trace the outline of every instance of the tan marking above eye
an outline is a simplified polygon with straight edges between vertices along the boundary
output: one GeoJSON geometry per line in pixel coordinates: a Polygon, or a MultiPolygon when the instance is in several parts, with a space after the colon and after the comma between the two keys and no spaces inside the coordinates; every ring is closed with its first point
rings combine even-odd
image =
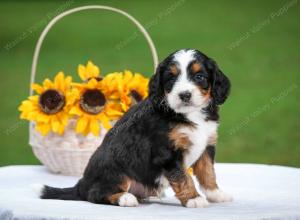
{"type": "Polygon", "coordinates": [[[201,69],[201,64],[198,62],[196,62],[192,64],[192,72],[195,73],[199,72],[201,69]]]}
{"type": "Polygon", "coordinates": [[[170,66],[170,72],[174,75],[178,75],[179,71],[176,65],[174,64],[170,66]]]}

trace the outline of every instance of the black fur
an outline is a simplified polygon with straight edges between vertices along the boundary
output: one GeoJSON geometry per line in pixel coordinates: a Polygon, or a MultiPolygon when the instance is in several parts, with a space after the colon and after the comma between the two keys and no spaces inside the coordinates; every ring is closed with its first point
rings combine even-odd
{"type": "MultiPolygon", "coordinates": [[[[47,186],[44,188],[42,198],[47,199],[80,200],[86,200],[95,203],[110,203],[106,198],[110,195],[121,192],[119,186],[125,176],[138,182],[149,188],[157,189],[158,185],[157,178],[163,175],[170,179],[182,176],[184,172],[182,165],[183,161],[183,155],[181,150],[174,150],[173,142],[169,140],[168,135],[171,129],[180,124],[191,124],[184,115],[175,113],[167,104],[165,99],[165,93],[169,91],[175,81],[168,73],[173,54],[172,54],[159,65],[155,74],[151,79],[149,85],[149,97],[130,109],[115,125],[106,135],[103,142],[90,159],[83,176],[75,186],[71,188],[60,189],[47,186]]],[[[228,96],[230,84],[226,76],[220,71],[215,63],[201,52],[197,51],[196,59],[203,63],[205,67],[204,71],[208,78],[208,82],[212,89],[212,99],[210,105],[204,110],[207,115],[207,120],[218,120],[218,105],[222,104],[228,96]]],[[[209,153],[213,158],[214,152],[211,147],[207,147],[209,153]]]]}
{"type": "Polygon", "coordinates": [[[69,200],[81,200],[77,191],[77,189],[76,187],[64,188],[56,188],[48,186],[44,186],[41,197],[43,199],[52,199],[69,200]]]}
{"type": "Polygon", "coordinates": [[[229,79],[227,78],[219,68],[215,61],[209,58],[206,63],[206,65],[208,69],[212,74],[213,79],[212,80],[212,94],[213,100],[216,105],[220,105],[223,104],[229,95],[230,91],[230,87],[231,87],[229,79]]]}
{"type": "Polygon", "coordinates": [[[212,161],[213,163],[215,159],[215,152],[216,154],[215,150],[215,146],[211,145],[208,145],[206,148],[206,150],[208,154],[212,161]]]}

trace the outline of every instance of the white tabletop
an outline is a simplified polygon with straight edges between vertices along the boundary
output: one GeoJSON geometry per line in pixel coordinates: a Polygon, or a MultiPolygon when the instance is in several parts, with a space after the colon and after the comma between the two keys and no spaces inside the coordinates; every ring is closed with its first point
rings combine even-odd
{"type": "Polygon", "coordinates": [[[13,219],[49,219],[54,220],[79,219],[86,219],[90,220],[99,219],[143,220],[154,219],[182,219],[186,220],[231,219],[300,219],[300,169],[277,166],[242,164],[216,164],[216,170],[218,182],[222,189],[233,196],[234,200],[232,203],[212,204],[207,208],[197,209],[189,209],[180,206],[171,189],[167,189],[167,197],[161,200],[153,200],[149,202],[140,204],[138,207],[126,207],[128,208],[114,206],[93,204],[87,202],[75,201],[43,200],[39,199],[29,186],[36,183],[41,183],[56,186],[66,187],[71,186],[76,182],[78,178],[52,174],[44,166],[10,166],[0,168],[0,220],[13,219]]]}

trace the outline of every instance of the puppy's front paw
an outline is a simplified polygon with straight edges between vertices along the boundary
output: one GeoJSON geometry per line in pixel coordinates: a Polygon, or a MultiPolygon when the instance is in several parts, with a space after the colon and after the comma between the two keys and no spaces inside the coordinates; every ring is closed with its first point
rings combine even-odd
{"type": "Polygon", "coordinates": [[[133,194],[129,193],[125,193],[121,196],[120,197],[118,201],[119,206],[126,207],[134,207],[139,205],[137,204],[139,204],[137,199],[133,194]]]}
{"type": "Polygon", "coordinates": [[[203,197],[198,196],[198,197],[191,199],[188,200],[185,206],[188,208],[200,208],[207,207],[209,204],[207,200],[203,197]]]}
{"type": "Polygon", "coordinates": [[[214,189],[216,190],[205,190],[204,192],[206,196],[208,201],[217,203],[224,202],[229,202],[233,201],[233,198],[228,194],[219,189],[214,189]]]}

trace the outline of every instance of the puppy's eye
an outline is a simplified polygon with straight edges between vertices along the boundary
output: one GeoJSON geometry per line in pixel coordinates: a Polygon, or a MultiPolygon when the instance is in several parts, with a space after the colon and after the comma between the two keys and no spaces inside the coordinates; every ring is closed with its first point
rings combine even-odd
{"type": "Polygon", "coordinates": [[[195,76],[195,80],[198,82],[206,82],[206,78],[203,76],[199,74],[196,74],[195,76]]]}
{"type": "Polygon", "coordinates": [[[195,80],[203,89],[207,89],[208,87],[208,81],[206,77],[200,74],[196,74],[195,76],[195,80]]]}

